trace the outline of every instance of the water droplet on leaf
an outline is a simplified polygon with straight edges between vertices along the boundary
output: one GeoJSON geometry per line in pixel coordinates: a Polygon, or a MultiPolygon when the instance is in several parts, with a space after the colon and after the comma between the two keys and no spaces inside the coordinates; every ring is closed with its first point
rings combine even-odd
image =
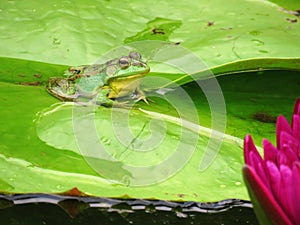
{"type": "Polygon", "coordinates": [[[264,42],[260,40],[256,39],[252,39],[252,42],[256,44],[257,46],[261,46],[264,45],[264,42]]]}
{"type": "Polygon", "coordinates": [[[104,136],[101,137],[101,142],[106,145],[110,145],[111,144],[111,140],[104,136]]]}
{"type": "Polygon", "coordinates": [[[261,31],[254,30],[249,32],[250,34],[251,35],[256,36],[262,33],[261,32],[261,31]]]}

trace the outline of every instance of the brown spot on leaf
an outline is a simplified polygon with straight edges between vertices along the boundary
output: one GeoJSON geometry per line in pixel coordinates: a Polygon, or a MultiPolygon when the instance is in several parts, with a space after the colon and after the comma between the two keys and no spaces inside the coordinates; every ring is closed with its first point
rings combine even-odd
{"type": "Polygon", "coordinates": [[[32,82],[16,82],[14,83],[18,85],[29,86],[41,86],[42,84],[42,82],[40,81],[34,81],[32,82]]]}
{"type": "Polygon", "coordinates": [[[234,28],[230,27],[226,27],[228,28],[222,27],[224,28],[220,28],[220,30],[232,30],[234,28]]]}
{"type": "Polygon", "coordinates": [[[125,194],[119,197],[122,199],[131,199],[132,197],[127,194],[125,194]]]}
{"type": "Polygon", "coordinates": [[[59,193],[60,195],[75,196],[89,196],[79,190],[77,187],[75,187],[65,192],[59,193]]]}
{"type": "Polygon", "coordinates": [[[183,194],[177,194],[178,197],[182,198],[186,195],[183,194]]]}
{"type": "Polygon", "coordinates": [[[163,29],[159,28],[153,28],[152,31],[153,36],[154,35],[159,34],[164,35],[165,33],[163,29]]]}
{"type": "Polygon", "coordinates": [[[276,123],[277,117],[275,116],[273,116],[265,112],[256,112],[258,113],[254,113],[252,117],[256,120],[264,123],[276,123]]]}
{"type": "Polygon", "coordinates": [[[211,21],[207,23],[207,27],[208,25],[209,27],[215,25],[215,22],[213,21],[211,21]]]}
{"type": "Polygon", "coordinates": [[[33,76],[37,78],[41,78],[43,76],[40,74],[34,74],[33,76]]]}
{"type": "Polygon", "coordinates": [[[297,21],[297,19],[293,19],[287,18],[286,20],[292,23],[296,23],[297,21]]]}

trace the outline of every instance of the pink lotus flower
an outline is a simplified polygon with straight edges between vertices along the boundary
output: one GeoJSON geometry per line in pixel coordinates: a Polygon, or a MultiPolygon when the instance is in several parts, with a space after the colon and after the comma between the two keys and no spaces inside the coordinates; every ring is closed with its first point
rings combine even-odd
{"type": "Polygon", "coordinates": [[[265,225],[269,224],[280,225],[300,225],[300,97],[296,102],[292,118],[291,127],[284,116],[279,116],[277,120],[276,135],[277,147],[273,146],[268,140],[263,139],[264,158],[262,158],[256,148],[250,135],[246,135],[244,142],[244,158],[246,164],[243,169],[243,173],[246,185],[258,219],[261,224],[265,225]]]}

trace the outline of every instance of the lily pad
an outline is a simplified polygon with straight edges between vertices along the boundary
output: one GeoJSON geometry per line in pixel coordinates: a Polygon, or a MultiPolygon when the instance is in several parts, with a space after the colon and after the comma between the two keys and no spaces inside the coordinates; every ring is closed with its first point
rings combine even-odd
{"type": "MultiPolygon", "coordinates": [[[[199,2],[191,1],[155,4],[151,1],[104,1],[63,1],[51,0],[44,3],[33,1],[6,1],[1,3],[0,9],[3,15],[0,19],[1,54],[0,87],[0,136],[0,191],[14,193],[43,192],[51,193],[66,191],[76,186],[86,194],[108,197],[151,198],[173,200],[216,201],[228,198],[248,199],[241,173],[242,164],[242,139],[246,133],[251,133],[258,143],[266,136],[272,138],[275,134],[274,117],[281,113],[290,116],[290,109],[299,92],[299,72],[269,72],[230,74],[244,71],[260,71],[268,69],[285,69],[300,70],[299,51],[295,46],[299,46],[299,22],[290,22],[298,17],[280,9],[279,5],[260,0],[242,1],[229,0],[225,6],[221,0],[199,2]],[[143,110],[132,110],[129,115],[132,132],[130,143],[119,143],[114,139],[110,117],[113,110],[101,107],[86,114],[80,114],[75,118],[89,120],[88,115],[92,116],[96,131],[101,134],[97,140],[111,147],[106,149],[113,158],[98,157],[91,145],[89,132],[76,134],[74,127],[74,108],[79,109],[84,107],[60,103],[46,92],[44,85],[49,76],[61,76],[68,65],[90,64],[100,60],[105,53],[126,43],[132,46],[132,41],[145,41],[146,39],[167,41],[175,46],[182,46],[201,58],[201,70],[191,76],[168,67],[161,67],[153,63],[149,77],[154,78],[161,77],[169,80],[173,89],[161,96],[147,92],[154,101],[149,106],[139,102],[135,107],[143,110]],[[206,146],[209,142],[212,113],[205,94],[194,81],[201,79],[205,84],[209,68],[218,76],[218,81],[225,95],[228,123],[224,141],[206,170],[200,172],[199,167],[204,158],[206,146]],[[182,129],[192,139],[178,151],[186,151],[192,146],[186,155],[176,158],[180,163],[165,174],[152,170],[144,176],[152,182],[147,185],[134,183],[141,175],[137,169],[143,165],[158,165],[171,153],[182,129]],[[137,137],[144,139],[152,135],[151,127],[156,135],[165,130],[167,138],[162,141],[166,147],[162,147],[156,152],[148,152],[144,158],[137,151],[131,156],[129,148],[139,143],[137,137]],[[188,101],[180,94],[181,87],[190,97],[196,108],[186,107],[183,118],[191,120],[183,126],[177,112],[163,97],[170,95],[182,106],[188,101]]],[[[164,88],[166,83],[149,84],[153,91],[164,88]]],[[[150,47],[146,45],[138,48],[142,52],[149,52],[150,47]]],[[[123,134],[127,132],[116,129],[123,134]]]]}
{"type": "MultiPolygon", "coordinates": [[[[48,109],[49,105],[58,101],[47,94],[42,86],[31,86],[1,82],[1,93],[15,93],[8,95],[2,95],[1,111],[3,118],[10,118],[10,112],[14,112],[15,123],[3,124],[1,133],[4,138],[1,144],[2,153],[1,160],[2,171],[9,169],[9,172],[1,173],[1,186],[3,191],[16,192],[59,192],[76,186],[87,194],[116,197],[124,195],[141,198],[180,199],[192,199],[207,200],[207,196],[203,196],[201,189],[207,189],[206,185],[210,186],[212,181],[216,182],[215,186],[221,186],[233,194],[239,193],[245,197],[247,192],[241,184],[242,180],[241,174],[233,171],[227,167],[227,160],[219,155],[219,162],[214,164],[217,168],[232,172],[231,182],[227,182],[222,172],[214,178],[215,169],[212,165],[205,173],[207,178],[198,180],[196,186],[194,178],[189,180],[190,184],[183,188],[177,177],[184,180],[189,175],[191,170],[196,170],[198,174],[203,174],[198,169],[208,140],[207,133],[198,140],[198,132],[188,127],[188,137],[193,139],[185,144],[191,148],[179,146],[177,152],[184,153],[183,157],[175,157],[171,163],[176,166],[171,173],[165,170],[161,170],[162,178],[168,182],[162,182],[157,171],[153,175],[149,173],[149,179],[159,179],[144,187],[130,187],[130,170],[125,165],[137,162],[136,171],[143,165],[160,163],[167,156],[172,154],[172,149],[180,142],[181,126],[176,124],[176,119],[169,119],[165,143],[165,147],[149,154],[146,160],[138,155],[127,158],[128,142],[124,147],[115,141],[111,140],[113,133],[109,130],[111,109],[101,107],[96,109],[96,114],[101,117],[97,120],[97,129],[102,135],[99,140],[111,146],[111,154],[119,160],[113,163],[111,159],[100,159],[89,154],[84,154],[76,149],[76,137],[73,126],[74,117],[73,106],[68,108],[68,104],[61,104],[53,109],[48,109]],[[27,104],[34,96],[35,104],[27,104]],[[23,177],[29,177],[32,179],[25,181],[23,177]],[[181,163],[181,158],[187,163],[181,163]],[[14,105],[13,102],[20,102],[14,105]],[[164,176],[163,171],[167,172],[164,176]]],[[[143,128],[149,119],[144,112],[134,110],[132,115],[135,119],[130,127],[136,128],[138,133],[142,128],[146,130],[138,135],[146,137],[150,134],[147,128],[143,128]]],[[[241,150],[241,143],[239,139],[233,138],[233,142],[228,139],[229,143],[223,142],[224,152],[241,150]]],[[[153,132],[163,131],[160,124],[156,122],[153,132]]],[[[231,159],[241,167],[240,155],[231,159]]],[[[84,143],[94,146],[88,136],[84,143]]],[[[92,115],[86,112],[78,118],[80,122],[83,115],[92,115]]],[[[89,134],[89,130],[79,129],[89,134]]],[[[76,106],[80,109],[87,109],[82,106],[76,106]]],[[[90,124],[85,122],[78,125],[90,124]]],[[[216,194],[210,195],[213,199],[216,194]]],[[[136,144],[136,141],[128,144],[136,144]]],[[[78,138],[83,138],[79,134],[78,138]]],[[[221,198],[226,198],[224,194],[221,198]]],[[[188,140],[187,136],[184,140],[188,140]]],[[[159,147],[161,143],[157,143],[159,147]]]]}
{"type": "MultiPolygon", "coordinates": [[[[39,61],[57,64],[72,65],[89,64],[96,61],[104,53],[129,41],[146,40],[166,40],[182,46],[192,51],[200,57],[208,64],[209,68],[220,67],[217,73],[223,73],[222,66],[230,63],[241,62],[244,66],[243,70],[256,69],[260,68],[265,69],[274,67],[265,62],[256,66],[248,66],[251,61],[258,59],[272,60],[277,58],[284,62],[280,64],[281,68],[299,68],[299,51],[294,47],[299,45],[299,23],[290,21],[297,19],[297,15],[291,15],[280,8],[286,4],[281,1],[279,5],[263,0],[243,1],[230,0],[225,4],[220,0],[195,2],[191,0],[183,2],[178,0],[167,3],[154,4],[149,0],[141,2],[137,1],[125,1],[119,2],[98,0],[91,3],[84,0],[80,1],[62,1],[52,0],[45,3],[32,1],[24,3],[17,1],[6,1],[1,3],[1,10],[3,15],[0,20],[1,28],[1,43],[0,56],[9,57],[39,61]],[[295,59],[298,63],[294,65],[295,59]]],[[[239,63],[232,65],[231,71],[240,71],[239,63]]],[[[293,8],[300,4],[293,1],[293,8]]]]}
{"type": "MultiPolygon", "coordinates": [[[[236,198],[249,199],[242,180],[241,169],[243,164],[242,153],[242,139],[244,134],[250,132],[258,142],[266,135],[275,136],[275,123],[267,123],[256,120],[252,117],[255,112],[260,111],[276,116],[280,112],[288,116],[299,87],[298,73],[284,72],[270,72],[262,74],[241,74],[222,76],[218,79],[223,91],[227,103],[228,119],[227,133],[232,134],[225,137],[219,152],[206,171],[199,171],[199,166],[203,158],[209,135],[211,120],[209,105],[204,94],[196,82],[182,86],[195,104],[197,113],[192,113],[191,109],[186,111],[183,117],[195,123],[197,116],[201,124],[188,123],[185,127],[190,137],[196,137],[200,134],[199,139],[193,139],[191,151],[187,156],[187,162],[174,169],[175,173],[168,174],[162,179],[158,180],[147,186],[137,187],[131,186],[132,172],[127,165],[133,166],[138,169],[141,165],[156,165],[172,154],[173,145],[177,143],[182,125],[178,119],[178,114],[170,104],[157,95],[150,98],[155,101],[148,106],[141,102],[130,113],[130,126],[132,133],[140,138],[146,138],[151,136],[151,130],[159,133],[164,131],[161,123],[166,123],[167,138],[164,147],[156,152],[147,152],[148,157],[141,158],[138,151],[131,157],[128,147],[129,144],[139,144],[133,138],[124,140],[133,140],[132,143],[119,144],[114,140],[110,122],[112,109],[101,107],[94,110],[92,114],[84,113],[79,115],[78,119],[84,118],[88,115],[92,115],[96,125],[96,131],[100,134],[97,140],[104,144],[111,146],[108,152],[118,160],[96,158],[79,150],[78,138],[83,138],[83,144],[93,144],[89,138],[92,133],[85,129],[79,131],[86,131],[84,136],[74,134],[74,103],[63,104],[48,94],[43,86],[32,86],[22,83],[37,81],[44,82],[50,71],[56,72],[63,71],[65,67],[21,60],[6,60],[6,70],[1,83],[1,117],[15,122],[9,123],[2,119],[0,133],[3,138],[1,142],[1,190],[7,192],[21,193],[34,192],[41,192],[54,193],[68,190],[76,186],[85,193],[99,196],[120,197],[125,195],[134,198],[150,198],[175,200],[215,201],[228,198],[236,198]],[[18,65],[22,65],[25,72],[19,77],[18,65]],[[158,121],[151,126],[152,119],[158,121]],[[272,76],[272,83],[267,81],[272,76]],[[42,74],[40,78],[34,74],[42,74]],[[137,110],[142,107],[143,111],[137,110]],[[283,82],[281,76],[285,77],[283,82]]],[[[186,104],[187,97],[183,98],[181,94],[176,94],[181,89],[176,89],[166,94],[172,95],[180,105],[186,104]]],[[[149,173],[149,178],[158,178],[159,176],[149,173]]],[[[83,106],[75,106],[79,109],[87,108],[83,106]]],[[[113,132],[124,132],[118,129],[113,132]]],[[[184,147],[179,151],[186,151],[184,147]]],[[[77,123],[83,125],[88,123],[77,123]]]]}

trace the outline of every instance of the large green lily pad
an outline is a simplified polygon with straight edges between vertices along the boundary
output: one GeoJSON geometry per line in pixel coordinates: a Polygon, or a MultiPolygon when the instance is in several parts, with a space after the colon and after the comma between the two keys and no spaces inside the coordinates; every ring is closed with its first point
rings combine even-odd
{"type": "MultiPolygon", "coordinates": [[[[299,69],[299,62],[295,65],[294,60],[299,58],[299,50],[294,46],[299,46],[299,32],[300,26],[299,22],[291,22],[298,18],[280,9],[287,3],[283,1],[278,5],[263,0],[245,1],[228,0],[225,5],[222,0],[217,0],[196,2],[191,0],[183,2],[175,1],[156,4],[149,0],[141,2],[137,1],[95,1],[91,2],[86,0],[76,1],[63,1],[51,0],[46,3],[37,1],[24,2],[20,1],[2,1],[1,6],[2,16],[0,20],[1,28],[1,44],[0,55],[2,56],[67,65],[77,65],[95,62],[101,55],[115,47],[122,45],[131,41],[150,40],[159,40],[168,41],[182,45],[201,57],[211,68],[234,62],[239,62],[246,66],[242,70],[275,67],[266,63],[249,66],[246,61],[259,58],[280,58],[283,62],[277,67],[299,69]]],[[[300,9],[300,3],[293,1],[294,10],[300,9]]],[[[240,70],[240,65],[236,64],[230,71],[240,70]]],[[[223,73],[222,68],[218,72],[223,73]]]]}
{"type": "MultiPolygon", "coordinates": [[[[113,140],[114,134],[110,127],[112,123],[110,117],[112,110],[103,107],[97,108],[95,112],[91,112],[101,143],[111,146],[109,152],[117,161],[96,159],[86,151],[82,152],[82,145],[78,147],[78,139],[82,138],[81,143],[94,146],[92,134],[84,126],[90,122],[79,112],[77,120],[86,119],[79,130],[88,132],[74,135],[74,106],[69,104],[63,104],[46,92],[43,81],[49,72],[55,72],[66,69],[63,67],[27,61],[10,60],[6,59],[5,63],[7,70],[1,76],[1,118],[5,118],[1,123],[0,133],[3,138],[1,142],[1,190],[7,192],[60,192],[76,187],[88,194],[100,196],[120,197],[125,195],[135,198],[154,198],[174,200],[181,200],[214,201],[227,198],[236,198],[249,199],[242,181],[241,170],[243,164],[242,147],[242,138],[247,133],[252,133],[259,144],[263,136],[270,136],[274,142],[275,130],[275,124],[260,121],[252,116],[257,112],[264,112],[273,117],[280,113],[289,116],[299,86],[297,82],[299,74],[288,72],[271,72],[264,74],[239,74],[220,77],[219,82],[224,92],[225,99],[227,103],[228,121],[225,139],[218,154],[208,169],[200,171],[199,166],[203,158],[208,139],[207,128],[211,127],[209,103],[196,82],[184,86],[184,90],[191,96],[196,106],[196,117],[199,116],[200,124],[203,128],[189,124],[184,125],[192,138],[186,146],[178,151],[187,151],[187,163],[177,168],[178,173],[168,174],[162,180],[160,175],[148,173],[148,177],[163,181],[157,184],[138,187],[131,186],[131,169],[125,165],[132,165],[138,168],[143,165],[156,165],[174,152],[174,144],[179,143],[180,135],[176,111],[165,101],[156,97],[152,97],[155,102],[148,105],[141,102],[135,107],[140,107],[144,110],[133,110],[130,115],[130,130],[141,138],[149,136],[152,128],[154,133],[159,133],[163,130],[159,123],[166,121],[167,137],[157,151],[147,153],[143,156],[128,154],[128,144],[123,145],[113,140]],[[150,119],[161,121],[150,126],[150,119]],[[268,77],[272,77],[273,83],[268,83],[268,77]],[[23,68],[24,73],[19,73],[18,68],[23,68]],[[10,68],[16,68],[11,73],[10,68]],[[285,77],[283,82],[281,76],[285,77]],[[199,136],[199,140],[194,138],[199,136]]],[[[178,102],[185,104],[186,98],[176,94],[179,90],[174,90],[171,94],[179,97],[178,102]]],[[[186,111],[185,116],[193,119],[190,115],[192,109],[186,111]]],[[[139,144],[132,137],[131,144],[139,144]]],[[[78,105],[76,109],[87,108],[78,105]]],[[[114,122],[118,122],[115,117],[114,122]]]]}
{"type": "MultiPolygon", "coordinates": [[[[27,1],[26,4],[19,1],[7,1],[0,3],[0,8],[3,15],[0,19],[1,38],[0,51],[1,60],[0,81],[0,136],[0,190],[4,192],[20,193],[29,192],[61,192],[76,187],[88,194],[113,197],[152,198],[174,200],[214,201],[229,198],[249,199],[242,180],[241,169],[243,164],[242,139],[247,132],[253,134],[258,145],[264,136],[274,141],[275,130],[274,119],[280,113],[289,116],[295,99],[299,93],[299,73],[289,72],[244,73],[233,75],[227,74],[245,71],[260,71],[266,69],[286,69],[299,70],[299,23],[294,21],[298,17],[280,9],[280,6],[266,1],[227,1],[225,6],[221,0],[198,2],[192,1],[154,4],[150,1],[103,1],[52,1],[45,2],[27,1]],[[184,128],[190,137],[199,137],[199,140],[191,139],[181,151],[189,149],[185,164],[178,158],[183,167],[174,167],[178,173],[165,173],[167,180],[159,179],[146,186],[131,186],[135,176],[142,176],[135,170],[131,170],[132,166],[138,168],[143,165],[158,164],[172,153],[174,141],[180,139],[180,129],[177,111],[160,97],[153,97],[154,102],[149,105],[137,103],[142,110],[132,110],[130,124],[133,133],[142,139],[151,136],[151,129],[157,133],[162,130],[159,122],[151,126],[151,119],[166,124],[167,137],[156,153],[148,153],[146,157],[127,154],[129,144],[139,143],[134,138],[124,146],[114,140],[109,118],[112,110],[101,107],[95,111],[90,112],[96,125],[96,131],[101,134],[98,140],[112,147],[108,152],[118,160],[101,159],[89,154],[88,149],[82,150],[80,143],[85,146],[90,143],[89,136],[74,133],[74,106],[62,104],[45,91],[45,81],[51,76],[60,76],[68,65],[90,64],[96,61],[105,53],[121,45],[136,41],[143,41],[147,39],[165,41],[179,45],[196,54],[207,65],[201,73],[210,69],[217,75],[225,75],[218,78],[226,101],[227,119],[226,135],[218,153],[206,170],[200,171],[199,166],[205,154],[205,149],[209,139],[209,129],[212,125],[210,107],[203,92],[197,83],[191,83],[194,79],[181,73],[174,72],[168,68],[152,66],[153,70],[149,77],[163,77],[182,85],[195,104],[195,108],[186,108],[183,118],[190,118],[192,123],[185,124],[184,128]]],[[[169,93],[183,106],[187,101],[178,93],[180,87],[169,93]]],[[[144,175],[154,178],[163,176],[149,173],[144,175]]],[[[86,119],[83,113],[76,118],[86,119]]],[[[200,73],[199,79],[206,78],[200,73]]]]}

